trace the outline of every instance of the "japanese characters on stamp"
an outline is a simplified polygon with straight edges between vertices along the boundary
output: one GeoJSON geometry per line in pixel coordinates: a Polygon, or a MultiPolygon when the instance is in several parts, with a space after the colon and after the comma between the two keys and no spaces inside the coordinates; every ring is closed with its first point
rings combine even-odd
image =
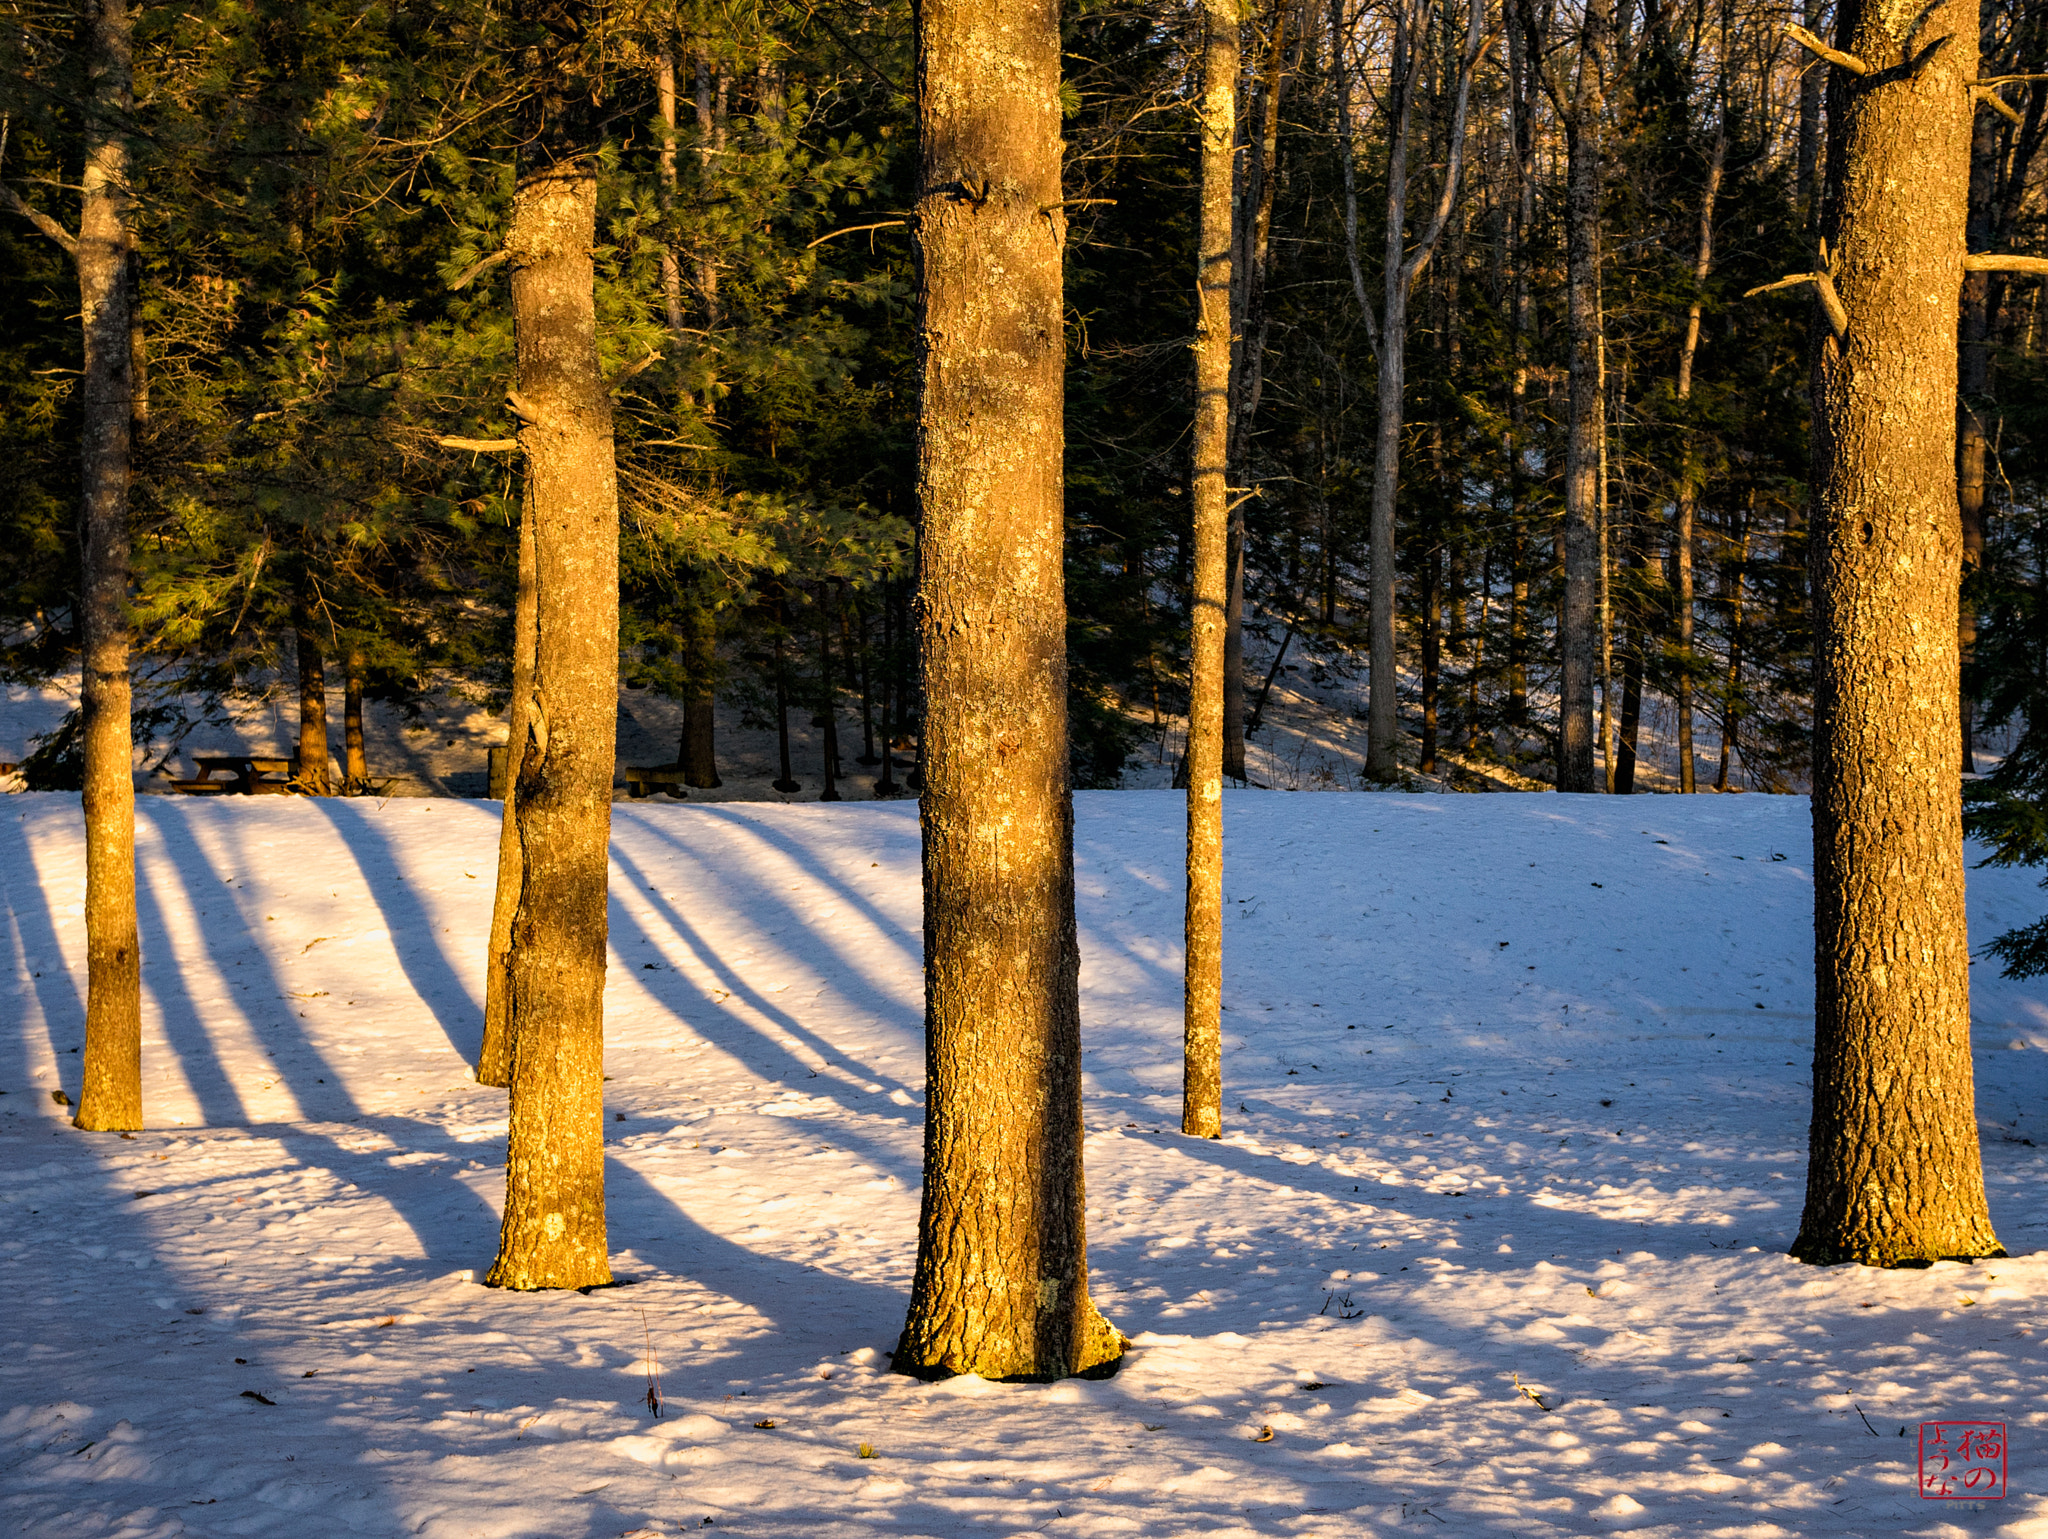
{"type": "Polygon", "coordinates": [[[1968,1501],[2002,1499],[2007,1495],[2007,1428],[2004,1422],[1978,1421],[1943,1421],[1921,1423],[1919,1430],[1919,1494],[1923,1499],[1968,1501]]]}

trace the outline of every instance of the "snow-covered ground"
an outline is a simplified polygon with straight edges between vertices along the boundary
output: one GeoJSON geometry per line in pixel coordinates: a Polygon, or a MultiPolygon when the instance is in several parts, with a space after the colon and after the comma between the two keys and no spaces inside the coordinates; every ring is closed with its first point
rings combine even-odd
{"type": "MultiPolygon", "coordinates": [[[[1177,1135],[1180,798],[1127,791],[1078,797],[1093,1286],[1135,1347],[1115,1380],[1042,1386],[911,1382],[886,1372],[913,1265],[922,1087],[916,814],[912,806],[632,805],[615,816],[610,1042],[611,1236],[624,1286],[579,1297],[486,1291],[502,1185],[504,1097],[470,1083],[497,809],[476,801],[144,800],[140,817],[149,1131],[130,1140],[72,1132],[51,1091],[76,1092],[83,974],[78,804],[61,795],[0,800],[0,865],[12,965],[0,971],[0,1530],[44,1536],[297,1535],[1291,1535],[2048,1535],[2047,1335],[2048,991],[1975,974],[1980,1118],[1993,1211],[2012,1260],[1893,1273],[1799,1267],[1783,1257],[1801,1197],[1811,1000],[1807,807],[1797,799],[1229,795],[1227,1137],[1212,1144],[1177,1135]],[[2012,1422],[2012,1498],[1980,1512],[1915,1498],[1914,1424],[1939,1417],[2012,1422]],[[644,1406],[651,1347],[666,1404],[658,1421],[644,1406]]],[[[2042,910],[2029,872],[1972,874],[1972,923],[1979,940],[2042,910]]]]}

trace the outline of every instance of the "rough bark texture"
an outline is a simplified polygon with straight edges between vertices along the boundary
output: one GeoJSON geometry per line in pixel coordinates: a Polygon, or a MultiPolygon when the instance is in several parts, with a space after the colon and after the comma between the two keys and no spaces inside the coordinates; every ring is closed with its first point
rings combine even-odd
{"type": "Polygon", "coordinates": [[[1604,91],[1611,24],[1611,0],[1587,0],[1581,34],[1577,74],[1567,116],[1567,306],[1570,341],[1568,425],[1564,482],[1564,592],[1558,625],[1561,662],[1558,790],[1565,792],[1596,791],[1594,708],[1599,623],[1601,459],[1605,435],[1605,406],[1602,373],[1601,231],[1604,91]]]}
{"type": "Polygon", "coordinates": [[[80,226],[74,251],[80,289],[83,348],[80,511],[82,667],[83,809],[86,849],[87,1006],[80,1101],[73,1125],[84,1130],[130,1130],[142,1127],[140,1000],[141,961],[137,931],[128,595],[130,564],[128,509],[134,407],[128,161],[124,122],[131,108],[130,20],[124,0],[90,0],[86,8],[90,81],[80,226]]]}
{"type": "Polygon", "coordinates": [[[478,1083],[500,1087],[510,1086],[512,1034],[512,931],[524,876],[518,820],[518,763],[531,734],[529,706],[532,698],[537,599],[533,518],[529,498],[523,499],[518,539],[518,584],[514,613],[511,695],[507,743],[511,761],[507,766],[493,912],[487,955],[485,1028],[476,1068],[478,1083]]]}
{"type": "Polygon", "coordinates": [[[917,13],[921,156],[917,227],[923,379],[918,451],[921,510],[919,610],[925,703],[922,752],[928,1110],[918,1256],[911,1304],[894,1365],[920,1377],[1054,1378],[1115,1365],[1124,1343],[1089,1299],[1084,1225],[1077,936],[1074,909],[1062,557],[1063,367],[1061,164],[1058,0],[926,0],[917,13]]]}
{"type": "Polygon", "coordinates": [[[512,930],[511,1108],[505,1213],[492,1284],[523,1289],[599,1285],[610,1281],[605,1222],[602,1076],[608,841],[616,733],[618,574],[618,510],[610,399],[597,354],[592,256],[597,190],[593,161],[577,155],[538,156],[522,169],[509,230],[521,424],[535,560],[535,652],[529,728],[514,777],[522,878],[512,930]]]}
{"type": "Polygon", "coordinates": [[[303,790],[323,796],[331,790],[331,773],[327,724],[325,659],[310,603],[302,599],[294,614],[299,705],[297,785],[303,790]]]}
{"type": "Polygon", "coordinates": [[[1232,372],[1233,176],[1239,37],[1235,0],[1207,0],[1201,133],[1196,376],[1192,493],[1191,690],[1187,755],[1187,885],[1185,931],[1183,1132],[1202,1137],[1220,1137],[1220,1034],[1223,831],[1220,792],[1225,765],[1228,503],[1227,472],[1232,372]]]}
{"type": "Polygon", "coordinates": [[[1823,329],[1815,354],[1812,548],[1816,668],[1814,779],[1816,1033],[1808,1191],[1794,1257],[1885,1266],[2002,1254],[1988,1216],[1974,1115],[1963,862],[1955,746],[1957,712],[1956,599],[1960,552],[1955,473],[1956,332],[1978,41],[1977,0],[1948,0],[1915,23],[1915,6],[1843,0],[1836,43],[1880,73],[1830,81],[1830,186],[1823,223],[1848,330],[1842,343],[1823,329]]]}

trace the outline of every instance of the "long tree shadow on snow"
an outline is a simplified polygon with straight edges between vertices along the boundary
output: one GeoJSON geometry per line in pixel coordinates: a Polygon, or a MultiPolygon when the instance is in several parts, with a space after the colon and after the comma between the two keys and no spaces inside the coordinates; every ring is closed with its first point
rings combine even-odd
{"type": "MultiPolygon", "coordinates": [[[[902,1018],[906,1001],[879,989],[856,964],[840,955],[827,936],[748,866],[743,885],[729,868],[710,868],[684,838],[657,824],[640,820],[637,827],[699,868],[706,888],[715,880],[738,911],[759,916],[754,928],[764,938],[792,927],[810,936],[817,951],[839,962],[829,978],[848,1002],[882,1019],[902,1018]]],[[[907,938],[903,926],[828,867],[800,843],[748,819],[707,807],[702,813],[782,853],[810,883],[806,891],[829,893],[862,915],[875,932],[887,938],[922,977],[922,945],[907,938]]],[[[644,869],[621,849],[614,838],[612,862],[631,878],[640,894],[654,905],[705,967],[718,973],[725,987],[764,1014],[788,1023],[792,1033],[824,1053],[828,1044],[753,989],[719,958],[714,947],[648,879],[644,869]]]]}
{"type": "Polygon", "coordinates": [[[312,803],[332,826],[355,863],[390,932],[393,950],[415,993],[464,1062],[473,1064],[481,1047],[483,1008],[441,948],[433,919],[401,873],[391,840],[374,824],[375,810],[350,801],[317,796],[312,803]]]}
{"type": "MultiPolygon", "coordinates": [[[[34,995],[50,1051],[56,1059],[61,1086],[75,1097],[79,1088],[76,1062],[67,1062],[71,1037],[82,1037],[86,1001],[67,964],[56,930],[48,893],[36,865],[23,816],[10,825],[0,818],[0,874],[22,979],[34,995]]],[[[5,1034],[6,1061],[0,1067],[10,1087],[30,1084],[25,1017],[18,1031],[5,1034]]]]}
{"type": "MultiPolygon", "coordinates": [[[[612,863],[634,883],[637,895],[657,912],[670,931],[701,967],[718,979],[725,994],[742,1003],[789,1038],[803,1043],[829,1061],[846,1059],[844,1050],[747,982],[679,908],[650,884],[643,869],[628,855],[614,848],[612,863]]],[[[770,1048],[781,1062],[763,1066],[764,1072],[790,1074],[807,1079],[823,1078],[760,1027],[686,979],[680,969],[664,969],[663,988],[672,976],[677,984],[690,987],[700,1003],[697,1010],[683,1017],[700,1030],[711,1021],[728,1023],[746,1033],[722,1036],[717,1043],[741,1062],[751,1062],[755,1053],[770,1048]]],[[[637,939],[661,951],[664,939],[651,933],[614,895],[611,907],[614,949],[624,956],[626,946],[637,939]]],[[[845,997],[852,969],[843,967],[818,974],[820,981],[845,997]]],[[[859,1074],[909,1094],[911,1089],[884,1072],[863,1063],[859,1074]]],[[[888,1016],[902,1013],[902,1003],[867,989],[888,1016]]],[[[841,1099],[846,1110],[858,1114],[868,1109],[841,1099]]],[[[843,1096],[850,1088],[837,1081],[826,1082],[843,1096]]],[[[905,1021],[902,1030],[915,1031],[919,1026],[905,1021]]]]}

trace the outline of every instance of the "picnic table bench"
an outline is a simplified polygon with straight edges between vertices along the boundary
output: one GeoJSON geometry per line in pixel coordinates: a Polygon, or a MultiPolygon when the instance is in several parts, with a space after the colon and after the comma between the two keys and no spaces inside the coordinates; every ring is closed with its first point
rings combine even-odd
{"type": "Polygon", "coordinates": [[[296,756],[228,755],[194,756],[193,762],[198,772],[197,778],[171,781],[173,790],[182,794],[288,794],[294,791],[299,762],[296,756]]]}
{"type": "Polygon", "coordinates": [[[658,765],[639,767],[629,766],[622,769],[621,774],[631,797],[638,799],[643,798],[655,789],[662,789],[675,796],[685,795],[683,772],[680,765],[658,765]]]}

